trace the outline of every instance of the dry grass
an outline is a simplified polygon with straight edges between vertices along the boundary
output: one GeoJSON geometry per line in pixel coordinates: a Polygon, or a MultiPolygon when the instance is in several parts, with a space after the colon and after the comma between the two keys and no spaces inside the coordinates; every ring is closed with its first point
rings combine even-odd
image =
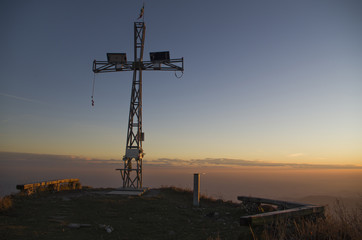
{"type": "Polygon", "coordinates": [[[357,240],[361,239],[362,233],[362,203],[358,208],[353,211],[348,211],[341,201],[336,201],[336,202],[324,219],[323,218],[294,221],[288,221],[290,222],[282,221],[278,222],[271,228],[266,228],[262,234],[257,239],[275,240],[288,239],[298,240],[307,239],[330,240],[330,239],[353,240],[357,240]]]}
{"type": "Polygon", "coordinates": [[[4,197],[0,197],[0,212],[3,212],[11,208],[13,204],[12,200],[10,196],[6,196],[4,197]]]}
{"type": "MultiPolygon", "coordinates": [[[[220,198],[215,198],[206,194],[200,193],[200,201],[206,202],[211,203],[209,202],[214,202],[223,203],[231,205],[235,205],[236,204],[231,201],[227,201],[223,200],[222,196],[218,197],[220,198]]],[[[174,186],[172,185],[161,185],[161,189],[164,190],[171,190],[177,193],[192,194],[193,194],[193,189],[186,187],[183,188],[174,186]]]]}
{"type": "Polygon", "coordinates": [[[176,193],[184,193],[189,194],[193,192],[192,189],[188,188],[182,188],[174,186],[162,185],[161,188],[161,190],[167,190],[174,191],[176,193]]]}

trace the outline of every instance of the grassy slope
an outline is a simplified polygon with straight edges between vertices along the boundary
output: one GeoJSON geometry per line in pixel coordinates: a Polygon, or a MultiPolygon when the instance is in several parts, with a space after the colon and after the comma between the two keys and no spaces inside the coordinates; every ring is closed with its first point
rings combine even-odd
{"type": "Polygon", "coordinates": [[[136,197],[104,194],[107,190],[91,189],[79,191],[37,194],[27,197],[14,196],[13,201],[13,207],[4,213],[0,214],[0,236],[4,239],[135,239],[236,239],[246,230],[239,226],[239,217],[244,214],[238,205],[228,202],[223,202],[205,198],[201,199],[201,208],[192,207],[192,192],[174,188],[165,188],[157,190],[153,190],[141,197],[136,197]],[[72,228],[67,227],[69,223],[90,224],[90,227],[72,228]],[[107,233],[104,228],[99,227],[100,224],[109,225],[114,229],[111,233],[107,233]]]}

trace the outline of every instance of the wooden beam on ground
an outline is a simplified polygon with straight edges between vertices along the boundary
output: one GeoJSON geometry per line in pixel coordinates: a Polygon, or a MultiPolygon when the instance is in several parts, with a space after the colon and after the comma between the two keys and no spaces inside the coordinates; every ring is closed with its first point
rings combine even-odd
{"type": "Polygon", "coordinates": [[[63,186],[67,186],[67,188],[73,190],[77,189],[81,189],[81,185],[79,179],[61,179],[59,180],[54,180],[39,182],[27,184],[17,185],[16,187],[17,189],[27,193],[27,194],[31,194],[34,192],[39,190],[43,190],[48,189],[46,190],[60,191],[62,187],[63,186]]]}
{"type": "Polygon", "coordinates": [[[263,198],[245,197],[242,196],[237,199],[244,202],[251,202],[257,204],[266,204],[277,205],[280,210],[265,213],[261,213],[253,215],[243,216],[240,219],[240,225],[245,226],[251,225],[252,226],[264,225],[271,224],[276,221],[279,220],[295,219],[305,217],[319,217],[324,216],[324,206],[318,206],[309,204],[305,204],[290,202],[268,199],[263,198]]]}
{"type": "Polygon", "coordinates": [[[307,205],[305,204],[292,202],[277,200],[262,198],[250,197],[242,196],[238,196],[237,200],[244,202],[252,202],[258,204],[269,204],[279,206],[277,207],[284,209],[288,209],[303,206],[307,205]]]}

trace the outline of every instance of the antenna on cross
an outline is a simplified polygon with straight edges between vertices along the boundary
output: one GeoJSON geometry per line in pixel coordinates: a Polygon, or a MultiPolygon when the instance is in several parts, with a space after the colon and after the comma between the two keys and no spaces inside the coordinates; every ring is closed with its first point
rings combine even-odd
{"type": "Polygon", "coordinates": [[[137,20],[142,19],[143,22],[144,20],[144,2],[143,5],[140,11],[139,18],[138,16],[137,20]]]}

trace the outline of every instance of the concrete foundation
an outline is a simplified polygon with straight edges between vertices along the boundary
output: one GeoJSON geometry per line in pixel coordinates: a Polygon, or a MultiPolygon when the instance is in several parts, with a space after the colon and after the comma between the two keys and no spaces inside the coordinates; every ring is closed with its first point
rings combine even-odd
{"type": "Polygon", "coordinates": [[[138,189],[132,188],[120,188],[113,191],[107,193],[107,194],[116,195],[121,195],[136,196],[140,196],[142,195],[150,189],[148,188],[142,188],[138,189]]]}

